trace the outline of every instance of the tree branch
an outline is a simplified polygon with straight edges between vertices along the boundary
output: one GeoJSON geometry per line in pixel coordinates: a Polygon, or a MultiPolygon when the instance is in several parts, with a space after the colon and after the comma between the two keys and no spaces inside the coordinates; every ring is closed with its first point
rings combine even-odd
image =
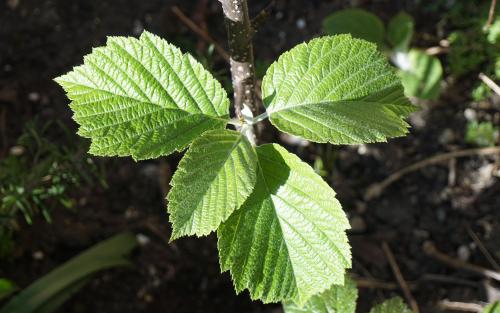
{"type": "MultiPolygon", "coordinates": [[[[224,14],[228,38],[230,58],[231,73],[234,91],[234,103],[237,116],[242,120],[249,118],[245,112],[250,110],[254,117],[257,113],[255,86],[254,57],[253,52],[252,37],[253,33],[248,10],[247,0],[218,0],[221,2],[224,14]],[[249,109],[244,110],[245,106],[249,109]]],[[[252,142],[256,141],[252,125],[244,125],[244,132],[252,142]]]]}
{"type": "Polygon", "coordinates": [[[182,12],[178,6],[172,6],[171,10],[186,26],[201,37],[202,39],[211,44],[213,44],[215,49],[223,59],[229,63],[230,59],[229,55],[208,33],[199,27],[188,17],[182,12]]]}
{"type": "Polygon", "coordinates": [[[492,0],[491,3],[490,7],[487,21],[484,27],[486,29],[488,29],[491,25],[493,22],[495,14],[496,6],[496,0],[492,0]]]}

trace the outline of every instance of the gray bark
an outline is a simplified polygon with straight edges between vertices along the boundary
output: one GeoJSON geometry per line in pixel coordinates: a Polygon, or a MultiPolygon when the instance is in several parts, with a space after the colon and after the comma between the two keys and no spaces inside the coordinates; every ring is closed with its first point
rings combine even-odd
{"type": "Polygon", "coordinates": [[[254,57],[252,40],[253,32],[248,10],[247,0],[218,0],[221,2],[224,14],[228,38],[230,57],[230,63],[232,79],[234,91],[234,100],[235,110],[238,117],[242,118],[242,111],[245,105],[252,111],[255,117],[257,113],[255,86],[254,57]]]}

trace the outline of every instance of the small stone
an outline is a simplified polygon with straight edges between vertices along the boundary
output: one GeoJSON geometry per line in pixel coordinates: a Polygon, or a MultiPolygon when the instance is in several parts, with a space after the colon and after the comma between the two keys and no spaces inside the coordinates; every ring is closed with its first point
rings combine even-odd
{"type": "Polygon", "coordinates": [[[137,36],[141,34],[144,30],[144,26],[140,20],[134,20],[133,24],[132,33],[137,36]]]}
{"type": "Polygon", "coordinates": [[[44,253],[41,251],[35,251],[32,256],[34,258],[32,259],[38,260],[42,260],[44,257],[44,253]]]}
{"type": "Polygon", "coordinates": [[[20,2],[20,0],[7,0],[7,6],[11,9],[13,10],[17,8],[20,2]]]}
{"type": "Polygon", "coordinates": [[[470,108],[468,108],[464,110],[464,117],[469,121],[473,121],[477,119],[477,112],[474,110],[470,108]]]}
{"type": "Polygon", "coordinates": [[[139,212],[133,207],[128,207],[125,211],[124,215],[126,219],[133,219],[138,217],[139,216],[139,212]]]}
{"type": "Polygon", "coordinates": [[[296,22],[296,26],[297,28],[302,30],[303,29],[307,26],[306,20],[303,18],[299,18],[296,22]]]}
{"type": "Polygon", "coordinates": [[[28,94],[28,100],[34,102],[36,102],[40,100],[40,94],[36,92],[32,92],[28,94]]]}
{"type": "Polygon", "coordinates": [[[363,155],[367,154],[368,150],[367,146],[365,145],[359,145],[357,149],[357,153],[361,155],[363,155]]]}
{"type": "Polygon", "coordinates": [[[148,293],[146,293],[143,298],[144,300],[144,302],[149,303],[150,303],[154,300],[153,296],[148,293]]]}
{"type": "Polygon", "coordinates": [[[148,274],[153,277],[156,277],[158,273],[158,272],[155,266],[154,265],[150,265],[148,268],[148,274]]]}
{"type": "Polygon", "coordinates": [[[353,216],[350,221],[352,231],[359,232],[364,232],[366,229],[366,223],[362,217],[355,215],[357,216],[353,216]]]}
{"type": "Polygon", "coordinates": [[[469,260],[470,256],[470,249],[465,245],[460,245],[457,251],[457,256],[460,260],[465,262],[469,260]]]}
{"type": "Polygon", "coordinates": [[[428,231],[421,229],[415,229],[414,231],[413,229],[413,234],[416,239],[424,240],[428,239],[430,234],[429,233],[428,231]]]}
{"type": "Polygon", "coordinates": [[[14,146],[10,148],[9,153],[14,156],[19,156],[24,154],[25,150],[26,149],[22,146],[14,146]]]}
{"type": "Polygon", "coordinates": [[[438,139],[438,140],[441,144],[446,145],[452,142],[455,138],[454,132],[451,129],[447,128],[441,133],[438,139]]]}
{"type": "Polygon", "coordinates": [[[360,201],[356,201],[355,204],[355,208],[357,213],[360,214],[364,214],[366,212],[367,208],[367,206],[365,202],[360,201]]]}
{"type": "Polygon", "coordinates": [[[139,245],[143,246],[147,245],[151,241],[149,237],[143,234],[140,233],[136,235],[136,239],[139,244],[139,245]]]}
{"type": "Polygon", "coordinates": [[[445,210],[441,208],[439,208],[438,210],[437,208],[436,214],[437,220],[440,222],[444,222],[446,219],[446,215],[447,215],[445,210]]]}

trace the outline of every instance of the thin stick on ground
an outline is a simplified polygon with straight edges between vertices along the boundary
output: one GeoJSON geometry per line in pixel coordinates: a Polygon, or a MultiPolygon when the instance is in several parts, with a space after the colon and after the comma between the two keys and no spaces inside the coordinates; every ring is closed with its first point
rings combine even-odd
{"type": "Polygon", "coordinates": [[[420,311],[417,303],[410,290],[408,285],[403,276],[393,254],[389,246],[386,242],[382,242],[382,247],[387,258],[398,283],[411,307],[414,313],[419,313],[420,311]]]}
{"type": "Polygon", "coordinates": [[[488,19],[484,27],[486,29],[488,29],[490,27],[493,22],[495,14],[496,8],[496,0],[492,0],[491,3],[488,16],[488,19]]]}
{"type": "Polygon", "coordinates": [[[467,270],[484,276],[495,280],[500,282],[500,272],[488,269],[477,265],[471,264],[449,256],[446,254],[438,250],[435,245],[431,242],[426,242],[423,247],[424,252],[429,256],[449,266],[454,268],[467,270]]]}
{"type": "Polygon", "coordinates": [[[450,276],[441,275],[437,274],[425,274],[418,280],[425,281],[439,283],[450,284],[467,286],[473,288],[479,288],[479,284],[476,282],[469,280],[462,279],[450,276]]]}
{"type": "Polygon", "coordinates": [[[481,73],[478,75],[481,80],[498,95],[500,96],[500,86],[497,85],[493,80],[483,73],[481,73]]]}
{"type": "Polygon", "coordinates": [[[399,288],[397,284],[395,283],[390,282],[386,282],[374,279],[368,278],[357,277],[352,279],[355,281],[358,288],[375,289],[391,290],[395,290],[399,288]]]}
{"type": "Polygon", "coordinates": [[[496,271],[500,271],[500,267],[499,265],[494,258],[486,248],[482,242],[476,234],[467,223],[465,227],[469,235],[474,241],[482,253],[483,254],[490,264],[496,271]]]}
{"type": "Polygon", "coordinates": [[[443,300],[439,302],[438,307],[442,310],[458,311],[467,312],[475,312],[479,313],[483,312],[483,308],[481,305],[474,303],[457,302],[453,301],[445,300],[443,300]]]}
{"type": "Polygon", "coordinates": [[[441,163],[450,159],[471,156],[482,156],[500,154],[500,147],[488,147],[486,148],[478,148],[455,151],[437,155],[415,163],[400,170],[392,174],[387,178],[381,182],[375,183],[368,187],[365,193],[365,200],[370,200],[380,196],[387,187],[409,173],[413,172],[431,165],[441,163]]]}
{"type": "Polygon", "coordinates": [[[226,62],[230,63],[230,57],[228,52],[209,35],[209,34],[199,27],[176,6],[172,6],[171,10],[179,19],[182,22],[190,29],[195,33],[200,36],[203,40],[209,43],[214,45],[214,47],[217,52],[226,62]]]}
{"type": "Polygon", "coordinates": [[[259,12],[253,19],[251,22],[252,22],[252,30],[255,34],[266,19],[267,20],[270,14],[271,9],[275,4],[275,0],[271,0],[266,6],[266,7],[259,12]]]}

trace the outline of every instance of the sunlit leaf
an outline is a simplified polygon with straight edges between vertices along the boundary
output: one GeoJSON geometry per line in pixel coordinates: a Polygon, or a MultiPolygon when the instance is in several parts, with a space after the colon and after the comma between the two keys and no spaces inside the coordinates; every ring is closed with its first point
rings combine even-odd
{"type": "Polygon", "coordinates": [[[316,142],[328,142],[336,144],[349,144],[379,142],[406,134],[409,126],[403,119],[417,109],[405,98],[400,79],[385,57],[377,50],[374,44],[358,39],[353,39],[349,34],[330,37],[323,37],[299,45],[284,54],[268,69],[262,84],[264,103],[269,114],[271,123],[284,132],[316,142]]]}
{"type": "Polygon", "coordinates": [[[169,203],[168,208],[173,229],[172,240],[184,235],[206,235],[216,230],[220,223],[226,220],[235,210],[239,208],[250,194],[254,187],[256,179],[256,173],[257,157],[254,149],[246,138],[241,133],[229,130],[215,130],[206,133],[201,137],[193,142],[191,146],[181,161],[171,182],[172,188],[168,196],[169,203]]]}
{"type": "Polygon", "coordinates": [[[139,39],[128,37],[109,37],[105,47],[95,48],[91,54],[85,56],[84,64],[74,68],[72,72],[55,79],[65,90],[71,102],[71,107],[74,112],[73,118],[80,125],[79,134],[91,139],[90,153],[98,155],[113,156],[131,156],[136,159],[148,159],[182,150],[205,131],[224,128],[228,119],[229,102],[226,93],[219,83],[190,54],[182,54],[178,48],[150,33],[144,32],[139,39]]]}
{"type": "Polygon", "coordinates": [[[310,297],[327,289],[334,284],[342,285],[344,281],[345,269],[351,267],[351,254],[345,230],[349,228],[349,223],[339,203],[335,198],[335,193],[311,167],[277,144],[266,144],[257,148],[258,162],[257,182],[254,191],[241,208],[218,228],[218,243],[221,267],[223,271],[230,270],[237,293],[248,288],[252,299],[259,299],[266,303],[287,300],[303,305],[310,297]]]}
{"type": "Polygon", "coordinates": [[[283,305],[284,311],[286,313],[355,313],[356,309],[356,302],[358,295],[358,291],[355,282],[346,275],[344,287],[335,285],[330,289],[312,297],[309,300],[304,306],[300,306],[290,301],[286,301],[283,305]]]}

